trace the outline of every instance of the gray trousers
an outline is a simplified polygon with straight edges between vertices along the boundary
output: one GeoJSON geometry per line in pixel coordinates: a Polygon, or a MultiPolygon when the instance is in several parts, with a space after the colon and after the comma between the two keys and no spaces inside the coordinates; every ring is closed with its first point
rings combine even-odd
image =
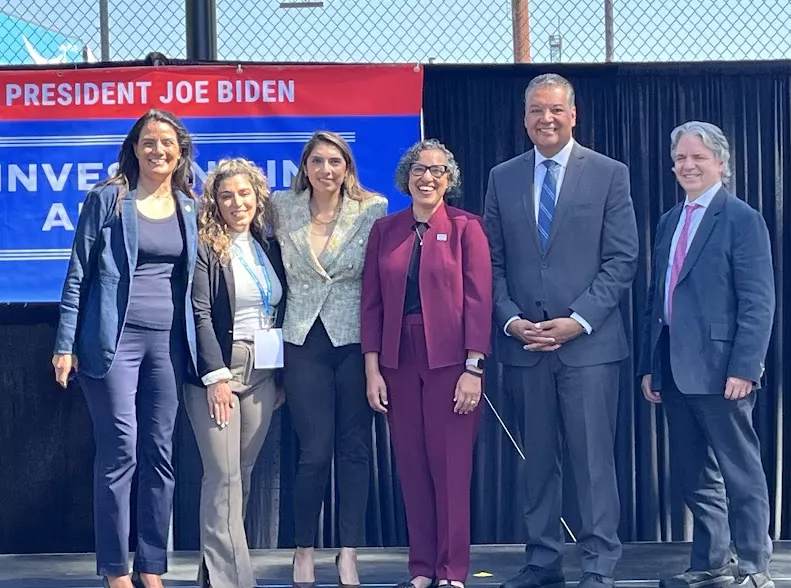
{"type": "Polygon", "coordinates": [[[546,569],[561,569],[565,545],[561,523],[562,473],[561,467],[563,443],[567,445],[574,477],[582,526],[576,531],[581,557],[582,572],[611,577],[622,550],[617,533],[620,511],[614,456],[614,445],[619,389],[619,363],[575,367],[564,365],[555,352],[547,352],[534,367],[506,366],[505,381],[516,407],[524,416],[521,434],[526,461],[524,465],[525,507],[524,514],[527,530],[526,554],[528,563],[546,569]]]}
{"type": "Polygon", "coordinates": [[[269,428],[276,396],[273,370],[252,370],[254,358],[252,342],[234,342],[230,370],[234,377],[228,384],[237,398],[227,427],[221,429],[210,416],[206,388],[187,384],[185,392],[185,404],[201,456],[203,467],[200,508],[201,546],[202,561],[198,577],[199,586],[215,588],[251,588],[256,585],[244,527],[244,519],[249,495],[251,475],[269,428]]]}

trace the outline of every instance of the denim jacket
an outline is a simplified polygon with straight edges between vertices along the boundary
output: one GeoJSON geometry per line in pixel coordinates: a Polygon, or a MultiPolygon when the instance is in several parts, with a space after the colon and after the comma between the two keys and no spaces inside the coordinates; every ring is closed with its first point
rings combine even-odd
{"type": "MultiPolygon", "coordinates": [[[[87,194],[78,222],[70,260],[60,303],[60,316],[54,351],[58,354],[76,354],[78,362],[79,372],[93,378],[102,378],[110,370],[125,321],[131,285],[137,264],[138,246],[138,230],[135,197],[136,189],[124,194],[120,216],[116,211],[121,186],[110,184],[96,188],[87,194]]],[[[185,324],[188,344],[193,365],[196,361],[195,331],[191,297],[192,284],[197,252],[197,203],[182,192],[176,190],[177,210],[184,230],[187,259],[186,274],[185,324]]]]}

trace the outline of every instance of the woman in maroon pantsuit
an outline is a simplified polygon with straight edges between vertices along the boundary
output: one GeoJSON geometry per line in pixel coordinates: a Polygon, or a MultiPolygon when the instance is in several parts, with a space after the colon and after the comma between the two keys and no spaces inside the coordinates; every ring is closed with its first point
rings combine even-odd
{"type": "Polygon", "coordinates": [[[453,155],[437,140],[427,140],[413,146],[400,162],[396,174],[397,186],[412,197],[412,207],[377,220],[370,235],[363,274],[361,342],[365,357],[368,401],[374,410],[387,414],[393,448],[400,471],[410,540],[409,569],[412,580],[399,584],[399,588],[427,588],[431,584],[463,586],[469,571],[470,533],[470,490],[474,439],[481,410],[483,359],[490,349],[492,302],[492,278],[488,243],[480,217],[445,204],[445,193],[459,185],[459,171],[453,155]]]}

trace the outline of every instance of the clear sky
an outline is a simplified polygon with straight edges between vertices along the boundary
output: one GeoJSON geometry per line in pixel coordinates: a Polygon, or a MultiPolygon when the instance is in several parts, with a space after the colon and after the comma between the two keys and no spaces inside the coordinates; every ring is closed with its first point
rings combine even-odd
{"type": "MultiPolygon", "coordinates": [[[[219,58],[228,60],[346,62],[426,62],[432,57],[441,63],[502,63],[512,61],[511,0],[325,0],[325,8],[279,9],[279,0],[217,0],[219,58]]],[[[693,2],[654,0],[613,0],[615,61],[650,61],[782,59],[791,57],[791,12],[786,9],[789,0],[700,0],[693,2]]],[[[549,35],[559,32],[562,36],[562,62],[593,62],[605,60],[603,0],[529,0],[531,55],[534,62],[550,62],[549,35]]],[[[109,0],[111,51],[112,59],[136,59],[155,49],[174,57],[185,57],[185,13],[182,0],[109,0]]],[[[86,42],[96,55],[100,56],[98,0],[0,0],[0,10],[55,30],[66,37],[86,42]]],[[[64,51],[43,34],[37,50],[48,59],[64,51]]],[[[22,50],[14,30],[0,38],[0,57],[8,53],[11,42],[22,50]]]]}

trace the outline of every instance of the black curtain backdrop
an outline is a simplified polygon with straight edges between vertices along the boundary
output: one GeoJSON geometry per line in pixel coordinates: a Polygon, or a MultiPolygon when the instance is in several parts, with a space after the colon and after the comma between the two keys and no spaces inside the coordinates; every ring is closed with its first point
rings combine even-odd
{"type": "MultiPolygon", "coordinates": [[[[532,76],[552,70],[568,77],[577,88],[577,141],[628,164],[641,239],[641,262],[633,290],[621,305],[634,349],[640,346],[640,324],[656,222],[681,196],[670,168],[669,135],[673,127],[689,119],[707,120],[721,126],[731,142],[733,177],[731,189],[764,214],[772,238],[778,304],[774,331],[767,359],[767,387],[760,394],[755,413],[772,505],[771,536],[791,540],[790,507],[783,457],[791,449],[782,416],[790,367],[784,365],[784,342],[789,343],[789,303],[783,299],[790,286],[788,225],[791,218],[791,63],[751,63],[681,65],[509,66],[427,66],[425,79],[424,122],[426,137],[440,138],[455,154],[463,172],[461,207],[481,214],[488,171],[494,165],[531,148],[522,123],[524,89],[532,76]]],[[[74,552],[93,551],[92,476],[93,445],[90,419],[78,384],[64,391],[54,384],[50,360],[58,309],[52,305],[10,305],[0,309],[0,553],[74,552]]],[[[688,540],[692,527],[678,495],[669,487],[675,469],[669,459],[664,414],[641,399],[631,358],[623,363],[616,453],[622,516],[620,534],[623,541],[688,540]]],[[[472,505],[473,543],[511,543],[524,541],[518,486],[520,458],[487,406],[476,447],[472,505]]],[[[287,406],[279,411],[256,466],[247,523],[250,545],[255,548],[293,546],[293,485],[297,447],[287,406]]],[[[376,418],[367,523],[368,545],[405,545],[407,538],[401,495],[384,419],[376,418]]],[[[194,438],[182,409],[175,436],[176,492],[173,533],[175,549],[198,548],[198,508],[201,468],[194,438]]],[[[518,425],[492,357],[486,392],[512,431],[518,425]]],[[[337,546],[335,486],[329,485],[318,546],[337,546]]],[[[573,532],[580,528],[571,477],[564,479],[564,515],[573,532]]]]}

